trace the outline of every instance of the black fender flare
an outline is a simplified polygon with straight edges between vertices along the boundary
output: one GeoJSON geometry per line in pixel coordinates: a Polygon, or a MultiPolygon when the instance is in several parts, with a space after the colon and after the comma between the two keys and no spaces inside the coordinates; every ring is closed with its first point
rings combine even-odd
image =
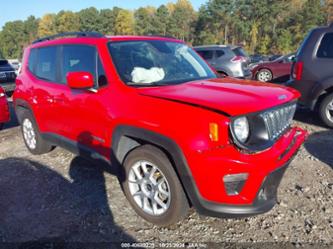
{"type": "Polygon", "coordinates": [[[31,108],[30,104],[26,101],[22,99],[16,99],[14,105],[14,107],[15,113],[20,124],[21,122],[21,115],[22,111],[27,110],[31,112],[33,114],[32,108],[31,108]]]}
{"type": "MultiPolygon", "coordinates": [[[[196,186],[186,159],[181,149],[176,142],[169,138],[165,136],[149,130],[132,126],[124,125],[118,125],[114,130],[112,135],[111,154],[111,162],[112,164],[116,163],[120,168],[124,158],[122,158],[121,148],[119,148],[120,141],[122,137],[126,137],[131,138],[138,141],[142,141],[145,143],[149,143],[162,149],[170,158],[174,167],[175,172],[176,172],[187,196],[192,205],[196,207],[200,206],[200,194],[196,186]]],[[[137,145],[140,146],[140,143],[137,145]]]]}

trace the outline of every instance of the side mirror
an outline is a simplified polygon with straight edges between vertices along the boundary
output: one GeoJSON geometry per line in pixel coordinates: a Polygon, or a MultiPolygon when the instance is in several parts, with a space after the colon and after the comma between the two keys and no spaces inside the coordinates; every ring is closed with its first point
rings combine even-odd
{"type": "Polygon", "coordinates": [[[69,72],[66,77],[67,83],[70,88],[75,89],[88,89],[93,87],[94,85],[94,78],[92,74],[88,72],[69,72]]]}

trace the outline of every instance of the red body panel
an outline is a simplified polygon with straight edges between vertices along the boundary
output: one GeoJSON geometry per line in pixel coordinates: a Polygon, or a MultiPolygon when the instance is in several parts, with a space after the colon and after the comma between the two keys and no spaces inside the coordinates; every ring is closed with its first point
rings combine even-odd
{"type": "Polygon", "coordinates": [[[8,122],[10,119],[9,107],[8,104],[4,90],[0,87],[0,124],[8,122]]]}
{"type": "Polygon", "coordinates": [[[173,140],[181,149],[189,166],[197,188],[204,199],[215,202],[229,204],[252,204],[264,177],[289,161],[305,139],[305,132],[299,131],[302,135],[296,136],[297,129],[291,129],[285,134],[269,149],[256,154],[246,154],[240,151],[233,143],[229,131],[230,117],[220,113],[226,113],[232,116],[255,112],[296,100],[299,96],[298,92],[289,88],[243,80],[236,80],[230,78],[192,82],[175,86],[169,86],[134,88],[126,85],[121,81],[112,62],[107,46],[107,42],[134,39],[143,39],[176,40],[171,39],[143,37],[110,37],[96,39],[88,38],[60,39],[33,45],[33,47],[69,43],[82,43],[96,46],[105,69],[109,84],[95,93],[84,90],[74,90],[65,85],[59,85],[41,81],[31,74],[27,68],[27,58],[29,54],[29,48],[25,52],[22,71],[17,81],[17,86],[14,96],[14,101],[23,100],[28,103],[35,117],[41,132],[45,133],[52,132],[87,146],[98,152],[106,158],[110,158],[110,148],[113,129],[119,125],[126,125],[142,128],[160,134],[173,140]],[[224,175],[238,172],[249,172],[249,179],[241,194],[236,196],[227,196],[222,180],[224,175]],[[212,142],[209,137],[209,126],[212,122],[219,125],[219,142],[212,142]],[[280,158],[286,150],[290,151],[280,158]],[[279,99],[281,95],[285,97],[279,99]]]}

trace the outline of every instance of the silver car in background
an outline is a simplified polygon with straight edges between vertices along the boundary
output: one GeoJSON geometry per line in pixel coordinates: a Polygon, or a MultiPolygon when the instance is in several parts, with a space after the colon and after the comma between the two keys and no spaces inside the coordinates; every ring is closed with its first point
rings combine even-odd
{"type": "Polygon", "coordinates": [[[220,74],[237,78],[243,78],[248,79],[252,77],[251,71],[249,68],[250,59],[242,47],[238,46],[226,45],[211,45],[207,46],[198,46],[193,48],[220,74]]]}

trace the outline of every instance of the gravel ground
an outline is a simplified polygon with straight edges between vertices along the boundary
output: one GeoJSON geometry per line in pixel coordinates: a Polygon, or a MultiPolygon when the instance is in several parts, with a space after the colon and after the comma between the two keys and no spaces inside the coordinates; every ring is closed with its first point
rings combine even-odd
{"type": "MultiPolygon", "coordinates": [[[[310,131],[310,136],[288,169],[279,189],[279,203],[268,213],[254,217],[239,219],[220,219],[200,216],[192,210],[186,219],[170,228],[158,228],[146,222],[136,215],[124,197],[118,184],[116,177],[109,173],[106,165],[96,165],[59,148],[46,155],[32,156],[25,147],[15,120],[0,133],[0,242],[22,242],[41,241],[70,242],[168,242],[198,242],[197,248],[221,248],[221,244],[205,244],[211,242],[231,243],[223,246],[242,245],[246,247],[250,245],[270,248],[274,245],[279,245],[275,248],[294,246],[317,247],[333,248],[333,154],[331,150],[333,146],[333,132],[324,128],[312,118],[308,118],[312,113],[301,112],[297,114],[295,123],[310,131]],[[269,242],[279,242],[275,244],[269,242]]],[[[162,247],[182,247],[174,244],[167,245],[153,244],[162,247]]],[[[26,243],[22,249],[32,244],[26,243]]],[[[153,245],[148,243],[143,247],[153,245]]]]}

